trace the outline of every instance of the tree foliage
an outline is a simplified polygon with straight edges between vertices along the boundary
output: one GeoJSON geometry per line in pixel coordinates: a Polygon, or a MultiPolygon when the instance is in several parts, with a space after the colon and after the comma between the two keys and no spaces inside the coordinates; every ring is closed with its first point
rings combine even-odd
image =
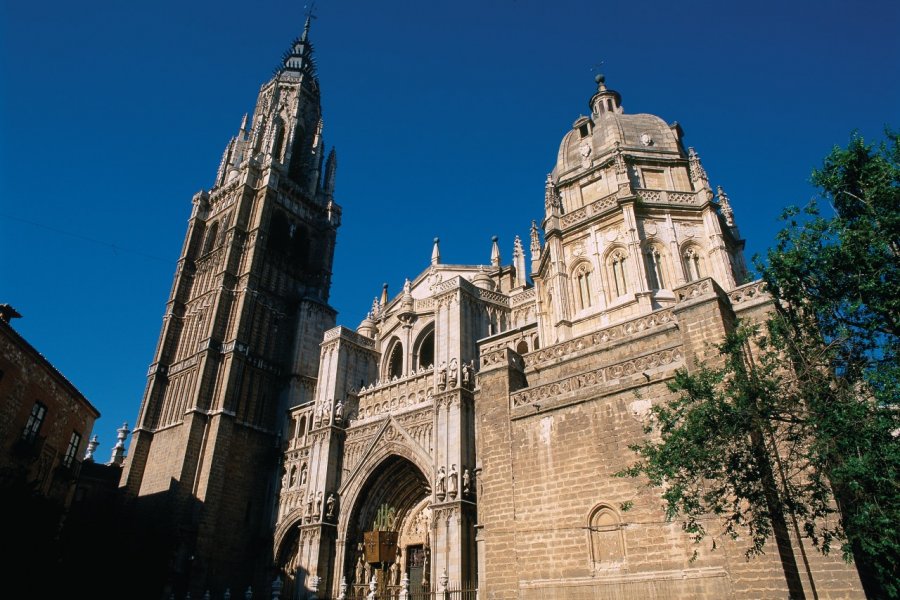
{"type": "Polygon", "coordinates": [[[765,263],[757,265],[775,302],[770,319],[760,326],[740,325],[719,346],[721,362],[678,374],[670,385],[679,397],[654,408],[648,431],[658,434],[635,447],[639,460],[621,475],[642,476],[662,488],[669,518],[679,519],[695,540],[724,535],[749,539],[749,555],[761,553],[768,539],[782,540],[791,533],[806,537],[826,554],[838,543],[846,559],[854,559],[869,597],[900,597],[900,328],[900,141],[895,133],[887,132],[885,141],[874,147],[855,135],[846,148],[835,148],[811,178],[821,191],[820,202],[785,211],[786,224],[765,263]]]}

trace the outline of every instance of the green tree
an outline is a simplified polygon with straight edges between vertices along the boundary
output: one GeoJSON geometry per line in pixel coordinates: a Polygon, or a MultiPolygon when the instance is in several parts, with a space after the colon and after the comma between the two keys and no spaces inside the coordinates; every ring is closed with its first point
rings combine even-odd
{"type": "Polygon", "coordinates": [[[620,475],[645,476],[651,485],[662,487],[669,518],[682,520],[684,528],[698,542],[708,537],[748,535],[750,556],[761,552],[768,539],[774,539],[789,581],[799,587],[798,569],[789,546],[789,532],[806,537],[826,554],[838,543],[846,560],[854,560],[869,598],[900,598],[900,336],[900,142],[896,133],[887,132],[885,141],[875,146],[854,135],[847,148],[835,148],[811,178],[821,191],[821,204],[785,211],[786,226],[764,264],[756,265],[775,301],[770,319],[761,326],[739,325],[719,346],[721,361],[690,372],[679,372],[669,386],[679,397],[654,408],[647,432],[658,434],[633,447],[639,460],[620,475]]]}

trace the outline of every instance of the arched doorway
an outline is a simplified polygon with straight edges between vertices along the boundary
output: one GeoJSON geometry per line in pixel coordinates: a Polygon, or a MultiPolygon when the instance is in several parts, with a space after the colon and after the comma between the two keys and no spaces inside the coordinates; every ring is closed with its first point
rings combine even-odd
{"type": "Polygon", "coordinates": [[[409,575],[412,588],[420,588],[423,583],[428,584],[430,511],[430,497],[427,477],[409,460],[397,455],[389,455],[373,469],[361,489],[350,513],[344,538],[345,542],[343,566],[340,576],[345,577],[348,584],[348,598],[365,598],[367,591],[366,582],[372,577],[373,569],[365,562],[362,544],[365,532],[385,528],[398,533],[399,560],[376,575],[379,581],[380,597],[393,598],[399,594],[399,584],[405,573],[409,575]]]}

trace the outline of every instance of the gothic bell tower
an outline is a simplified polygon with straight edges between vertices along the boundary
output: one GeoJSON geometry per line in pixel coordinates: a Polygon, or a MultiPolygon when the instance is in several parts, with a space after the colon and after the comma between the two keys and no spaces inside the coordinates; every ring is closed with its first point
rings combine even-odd
{"type": "Polygon", "coordinates": [[[325,160],[320,95],[307,19],[303,34],[291,44],[273,78],[261,87],[250,124],[245,116],[237,133],[227,145],[212,189],[196,194],[174,280],[121,483],[136,523],[148,524],[145,571],[160,573],[158,588],[201,595],[207,589],[256,585],[266,577],[273,520],[272,510],[286,410],[313,400],[322,332],[335,326],[335,311],[327,304],[336,232],[342,211],[334,200],[336,158],[333,150],[325,160]]]}

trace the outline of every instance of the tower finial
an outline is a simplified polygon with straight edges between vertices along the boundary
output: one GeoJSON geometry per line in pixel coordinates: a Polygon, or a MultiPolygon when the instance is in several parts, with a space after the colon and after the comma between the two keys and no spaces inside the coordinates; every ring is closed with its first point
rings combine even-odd
{"type": "Polygon", "coordinates": [[[501,261],[500,252],[498,242],[499,237],[495,235],[491,237],[492,242],[491,257],[491,262],[492,266],[496,267],[500,267],[501,261]]]}
{"type": "Polygon", "coordinates": [[[439,238],[435,236],[433,244],[433,248],[431,258],[431,264],[433,265],[440,264],[440,259],[439,238]]]}
{"type": "Polygon", "coordinates": [[[316,18],[316,15],[314,14],[315,6],[315,2],[311,2],[311,3],[305,6],[305,12],[306,18],[303,33],[300,39],[304,42],[308,40],[308,36],[311,24],[311,20],[316,18]]]}

